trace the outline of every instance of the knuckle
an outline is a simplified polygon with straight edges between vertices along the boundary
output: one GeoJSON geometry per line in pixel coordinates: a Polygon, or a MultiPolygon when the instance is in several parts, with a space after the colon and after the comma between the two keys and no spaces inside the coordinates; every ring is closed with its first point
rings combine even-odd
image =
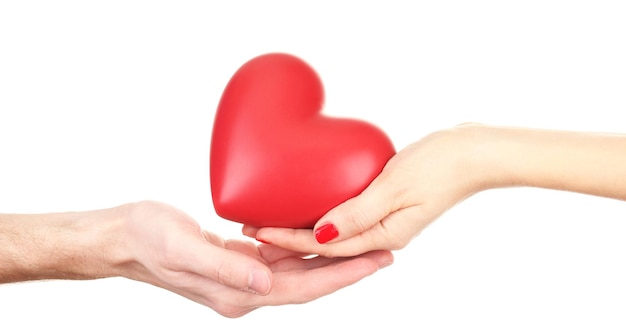
{"type": "Polygon", "coordinates": [[[229,300],[222,300],[218,302],[214,302],[210,307],[219,314],[225,317],[230,318],[238,318],[243,316],[259,308],[259,306],[257,305],[246,303],[248,301],[241,301],[244,299],[240,298],[239,299],[229,300]]]}
{"type": "Polygon", "coordinates": [[[367,218],[365,210],[361,209],[355,209],[355,210],[349,213],[348,216],[348,220],[352,225],[352,229],[356,232],[364,232],[370,226],[368,222],[367,223],[367,218]]]}
{"type": "Polygon", "coordinates": [[[216,268],[216,273],[215,275],[217,282],[223,285],[227,285],[229,282],[231,277],[228,271],[227,266],[225,263],[221,262],[220,261],[216,268]]]}

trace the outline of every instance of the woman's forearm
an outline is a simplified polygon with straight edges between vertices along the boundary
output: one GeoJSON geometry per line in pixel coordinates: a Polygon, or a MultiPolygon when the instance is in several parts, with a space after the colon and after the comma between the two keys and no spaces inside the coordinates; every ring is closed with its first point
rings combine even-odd
{"type": "Polygon", "coordinates": [[[489,188],[515,186],[526,186],[569,191],[626,200],[626,135],[614,134],[499,127],[473,126],[474,137],[482,139],[478,152],[477,170],[481,167],[492,167],[485,170],[483,188],[489,188]]]}

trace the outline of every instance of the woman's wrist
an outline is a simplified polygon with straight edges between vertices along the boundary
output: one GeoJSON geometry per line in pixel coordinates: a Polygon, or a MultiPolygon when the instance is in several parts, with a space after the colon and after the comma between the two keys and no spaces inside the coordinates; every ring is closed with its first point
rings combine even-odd
{"type": "Polygon", "coordinates": [[[558,154],[552,146],[557,135],[547,131],[521,128],[500,127],[478,124],[462,125],[466,140],[470,142],[471,153],[466,156],[469,162],[468,166],[472,167],[477,192],[489,189],[523,186],[553,188],[556,179],[551,175],[559,173],[558,165],[551,162],[558,154]]]}
{"type": "Polygon", "coordinates": [[[460,193],[466,197],[485,190],[504,187],[514,184],[513,176],[506,166],[502,164],[502,160],[507,150],[501,143],[503,135],[496,128],[487,125],[472,123],[466,123],[437,133],[444,134],[447,144],[442,148],[446,152],[441,155],[451,155],[459,174],[455,176],[454,185],[462,189],[460,193]]]}

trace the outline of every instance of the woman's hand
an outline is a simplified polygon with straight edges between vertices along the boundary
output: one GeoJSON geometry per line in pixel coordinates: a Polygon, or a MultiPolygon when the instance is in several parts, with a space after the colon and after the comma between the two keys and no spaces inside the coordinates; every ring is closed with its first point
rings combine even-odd
{"type": "Polygon", "coordinates": [[[435,132],[408,146],[388,161],[383,170],[361,194],[340,204],[326,213],[316,224],[313,231],[265,227],[260,229],[244,226],[244,234],[287,249],[333,257],[357,255],[372,250],[397,250],[403,248],[426,227],[453,206],[474,194],[486,189],[523,186],[561,190],[626,200],[626,135],[491,126],[476,124],[464,124],[453,128],[435,132]]]}
{"type": "Polygon", "coordinates": [[[477,149],[471,136],[464,126],[435,132],[403,149],[390,159],[382,171],[361,194],[337,206],[325,214],[315,225],[314,234],[309,230],[265,227],[260,229],[244,225],[243,231],[245,235],[289,249],[331,257],[356,255],[369,251],[381,249],[388,250],[397,250],[404,247],[427,226],[448,209],[480,189],[480,177],[487,173],[474,165],[472,159],[477,149]]]}

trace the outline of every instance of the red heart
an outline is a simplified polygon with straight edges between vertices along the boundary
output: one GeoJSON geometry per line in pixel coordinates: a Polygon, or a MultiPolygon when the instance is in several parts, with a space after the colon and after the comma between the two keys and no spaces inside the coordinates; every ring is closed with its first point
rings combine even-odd
{"type": "Polygon", "coordinates": [[[213,127],[210,158],[210,180],[214,207],[220,217],[236,222],[258,227],[270,226],[296,228],[311,228],[324,213],[346,200],[359,194],[379,174],[386,163],[395,153],[394,146],[386,134],[376,126],[360,120],[327,117],[320,114],[324,101],[323,85],[316,72],[302,60],[289,54],[271,53],[253,58],[238,69],[226,86],[218,106],[213,127]]]}

